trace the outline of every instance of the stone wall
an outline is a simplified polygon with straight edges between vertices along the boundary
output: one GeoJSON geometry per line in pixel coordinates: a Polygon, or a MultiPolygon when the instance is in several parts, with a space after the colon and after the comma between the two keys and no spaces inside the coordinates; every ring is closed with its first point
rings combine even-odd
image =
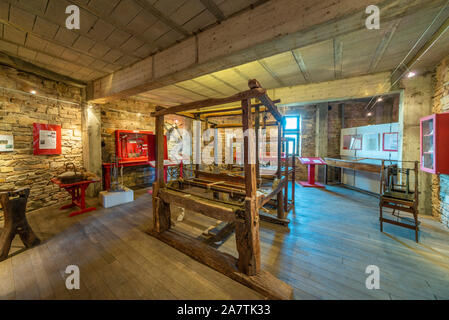
{"type": "MultiPolygon", "coordinates": [[[[442,175],[432,175],[432,212],[434,216],[440,217],[442,223],[448,227],[449,227],[449,175],[440,174],[442,175]]],[[[449,57],[446,57],[437,67],[433,78],[434,90],[433,104],[432,113],[449,112],[449,57]]]]}
{"type": "Polygon", "coordinates": [[[83,98],[83,89],[48,80],[4,66],[0,66],[0,134],[14,135],[14,152],[0,152],[0,189],[8,189],[18,187],[29,187],[31,191],[27,209],[32,210],[69,200],[69,196],[67,192],[50,183],[49,180],[59,174],[67,162],[73,162],[78,167],[82,167],[81,118],[81,102],[83,98]],[[62,155],[33,155],[33,123],[55,124],[62,126],[62,155]],[[36,95],[27,94],[32,90],[36,90],[36,95]],[[52,100],[57,98],[61,100],[52,100]]]}

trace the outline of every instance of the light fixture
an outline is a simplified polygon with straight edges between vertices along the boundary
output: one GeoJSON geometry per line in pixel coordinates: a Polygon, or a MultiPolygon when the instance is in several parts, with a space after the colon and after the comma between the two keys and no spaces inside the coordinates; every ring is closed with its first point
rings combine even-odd
{"type": "Polygon", "coordinates": [[[416,73],[412,71],[407,74],[407,78],[411,78],[417,75],[416,74],[416,73]]]}
{"type": "Polygon", "coordinates": [[[34,95],[36,94],[36,91],[35,90],[31,90],[30,93],[34,95]]]}
{"type": "Polygon", "coordinates": [[[137,116],[140,117],[141,115],[141,113],[138,113],[137,116]]]}
{"type": "Polygon", "coordinates": [[[89,105],[88,108],[91,109],[94,107],[91,105],[89,105]]]}
{"type": "Polygon", "coordinates": [[[377,100],[377,102],[382,102],[383,100],[382,96],[381,98],[380,96],[377,100]]]}
{"type": "Polygon", "coordinates": [[[373,115],[372,112],[368,112],[367,115],[369,117],[373,115]]]}

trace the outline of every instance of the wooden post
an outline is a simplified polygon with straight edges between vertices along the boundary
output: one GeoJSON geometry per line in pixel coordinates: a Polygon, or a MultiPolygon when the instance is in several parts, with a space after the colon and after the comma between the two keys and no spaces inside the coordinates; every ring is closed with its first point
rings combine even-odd
{"type": "Polygon", "coordinates": [[[253,127],[249,100],[242,100],[243,115],[242,116],[244,133],[248,133],[244,137],[244,159],[245,181],[246,190],[245,209],[242,220],[236,220],[236,238],[237,250],[239,254],[238,263],[238,267],[241,272],[250,275],[255,275],[260,272],[261,258],[260,260],[259,217],[257,212],[256,197],[256,193],[257,189],[255,164],[251,160],[251,153],[255,153],[254,141],[250,141],[252,133],[249,133],[253,127]]]}
{"type": "Polygon", "coordinates": [[[285,179],[286,181],[284,189],[284,211],[287,212],[288,210],[288,194],[289,176],[289,159],[287,153],[288,146],[287,148],[286,146],[285,168],[285,179]]]}
{"type": "Polygon", "coordinates": [[[25,188],[14,191],[0,193],[0,204],[3,209],[5,221],[3,230],[0,234],[0,261],[5,260],[8,256],[11,244],[16,234],[19,234],[20,238],[27,248],[37,245],[41,242],[37,237],[28,223],[26,216],[26,209],[28,197],[31,189],[25,188]]]}
{"type": "MultiPolygon", "coordinates": [[[[278,124],[278,156],[277,154],[278,160],[278,164],[277,177],[280,181],[282,178],[282,173],[281,166],[282,156],[281,158],[282,150],[282,122],[279,121],[278,124]]],[[[282,190],[277,194],[277,205],[278,203],[277,210],[277,217],[280,219],[284,219],[283,193],[282,190]]]]}
{"type": "Polygon", "coordinates": [[[164,115],[160,116],[156,116],[155,128],[156,132],[156,155],[155,159],[156,175],[156,181],[153,185],[153,227],[155,232],[159,233],[168,230],[170,227],[170,205],[163,202],[159,197],[159,189],[163,188],[165,187],[164,174],[164,127],[164,115]]]}
{"type": "Polygon", "coordinates": [[[292,171],[293,169],[292,176],[292,201],[293,207],[295,204],[295,193],[296,175],[296,157],[294,154],[292,157],[292,171]]]}
{"type": "Polygon", "coordinates": [[[260,118],[260,109],[258,105],[255,108],[255,133],[256,153],[256,178],[258,183],[260,179],[260,165],[259,156],[260,151],[259,144],[259,138],[260,118]]]}
{"type": "MultiPolygon", "coordinates": [[[[195,124],[194,125],[194,132],[193,139],[195,139],[195,150],[194,161],[197,162],[199,158],[201,153],[201,149],[202,145],[201,136],[202,125],[200,123],[200,127],[198,131],[195,124]]],[[[197,163],[195,165],[195,170],[194,175],[197,179],[197,173],[199,170],[199,164],[197,163]]],[[[195,119],[196,121],[200,121],[200,116],[196,114],[195,119]]]]}

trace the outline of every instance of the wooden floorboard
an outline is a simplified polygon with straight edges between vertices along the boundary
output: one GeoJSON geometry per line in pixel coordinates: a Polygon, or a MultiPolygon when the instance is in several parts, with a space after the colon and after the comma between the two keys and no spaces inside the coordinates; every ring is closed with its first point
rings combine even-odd
{"type": "MultiPolygon", "coordinates": [[[[420,216],[420,243],[414,242],[414,232],[397,226],[385,224],[383,233],[379,232],[378,211],[378,198],[336,186],[327,186],[325,190],[297,186],[295,210],[289,214],[290,223],[288,227],[261,222],[260,238],[263,268],[294,288],[294,299],[449,299],[449,230],[432,218],[420,216]],[[380,290],[368,290],[365,286],[367,265],[377,265],[380,270],[380,290]]],[[[0,263],[0,299],[261,299],[259,294],[183,254],[164,243],[146,234],[152,224],[151,196],[144,190],[137,190],[135,202],[108,209],[102,209],[72,218],[67,217],[71,210],[58,211],[57,207],[29,213],[30,223],[43,244],[25,251],[19,238],[14,239],[10,257],[0,263]],[[65,268],[70,264],[78,265],[81,273],[81,290],[67,290],[65,268]]],[[[172,205],[172,214],[175,230],[197,237],[211,225],[216,225],[216,220],[187,211],[183,222],[175,221],[180,209],[172,205]]],[[[236,256],[235,236],[231,235],[218,249],[236,256]]],[[[89,199],[90,203],[100,207],[95,199],[89,199]]]]}

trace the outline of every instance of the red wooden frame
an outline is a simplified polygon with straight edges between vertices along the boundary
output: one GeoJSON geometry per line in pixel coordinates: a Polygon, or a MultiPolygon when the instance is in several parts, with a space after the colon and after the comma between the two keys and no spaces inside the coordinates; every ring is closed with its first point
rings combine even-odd
{"type": "Polygon", "coordinates": [[[447,148],[447,142],[449,139],[449,113],[442,113],[438,114],[434,114],[420,119],[420,170],[434,174],[449,174],[449,148],[447,148]],[[424,163],[423,158],[424,154],[423,147],[423,122],[427,121],[429,120],[433,120],[433,133],[427,136],[432,136],[433,144],[433,151],[427,154],[433,154],[433,168],[424,167],[424,163]]]}
{"type": "Polygon", "coordinates": [[[116,155],[120,160],[121,163],[132,162],[143,162],[148,161],[149,145],[148,140],[148,136],[154,132],[149,131],[127,130],[115,130],[116,146],[116,155]],[[136,144],[125,141],[119,137],[123,134],[136,135],[141,135],[143,140],[143,144],[136,144]],[[131,152],[129,150],[138,148],[141,147],[146,151],[141,152],[145,155],[138,157],[128,157],[127,153],[131,152]]]}
{"type": "Polygon", "coordinates": [[[33,155],[58,155],[62,153],[61,140],[61,125],[44,124],[38,123],[33,123],[33,155]],[[56,131],[56,149],[39,149],[40,143],[40,130],[56,131]]]}
{"type": "Polygon", "coordinates": [[[398,147],[397,149],[386,149],[385,146],[385,136],[388,135],[396,135],[396,137],[398,142],[398,146],[399,148],[399,133],[397,132],[385,132],[383,133],[382,144],[382,150],[385,151],[398,152],[398,147]]]}

